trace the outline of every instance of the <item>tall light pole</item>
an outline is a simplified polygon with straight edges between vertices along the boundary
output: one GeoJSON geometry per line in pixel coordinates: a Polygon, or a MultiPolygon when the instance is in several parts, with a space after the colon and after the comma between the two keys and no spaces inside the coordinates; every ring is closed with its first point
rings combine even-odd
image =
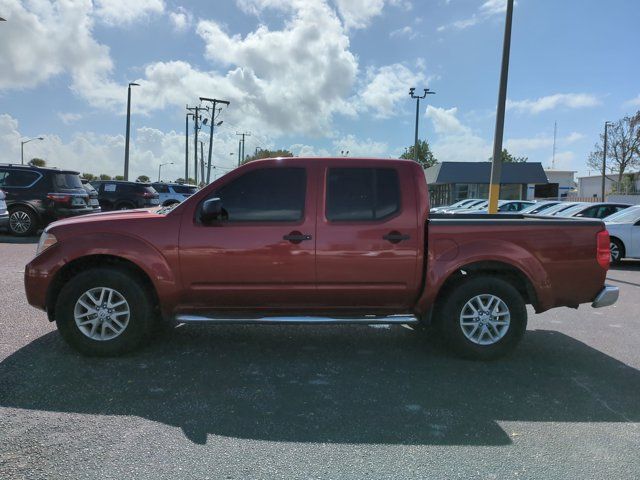
{"type": "Polygon", "coordinates": [[[159,165],[158,178],[158,182],[162,181],[161,180],[161,168],[166,165],[171,165],[175,163],[173,162],[165,162],[167,163],[162,163],[159,165]]]}
{"type": "Polygon", "coordinates": [[[507,91],[509,61],[513,10],[514,0],[507,0],[507,5],[501,70],[497,108],[491,174],[490,180],[488,213],[493,214],[497,213],[497,208],[500,191],[502,161],[502,148],[506,99],[507,91]]]}
{"type": "Polygon", "coordinates": [[[24,165],[24,145],[34,140],[42,140],[45,138],[41,137],[34,137],[36,138],[31,138],[24,141],[21,141],[21,164],[24,165]]]}
{"type": "Polygon", "coordinates": [[[409,90],[410,97],[413,99],[416,99],[416,113],[415,126],[414,149],[414,161],[418,162],[418,140],[419,118],[420,100],[425,98],[429,94],[435,94],[435,92],[431,91],[427,88],[423,90],[424,92],[422,96],[416,95],[414,93],[416,88],[412,87],[409,90]]]}
{"type": "Polygon", "coordinates": [[[140,85],[131,81],[128,85],[127,109],[126,126],[125,148],[124,171],[124,180],[128,182],[129,160],[129,155],[130,133],[130,118],[131,96],[131,87],[140,85]]]}
{"type": "Polygon", "coordinates": [[[608,127],[613,125],[614,122],[606,121],[604,127],[603,153],[602,177],[601,184],[601,201],[605,203],[605,189],[606,163],[607,155],[608,133],[608,127]]]}

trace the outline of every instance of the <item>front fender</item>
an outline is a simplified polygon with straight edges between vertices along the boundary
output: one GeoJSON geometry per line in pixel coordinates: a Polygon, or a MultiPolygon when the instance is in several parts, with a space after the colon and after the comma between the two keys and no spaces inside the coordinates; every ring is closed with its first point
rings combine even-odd
{"type": "Polygon", "coordinates": [[[65,266],[88,257],[96,257],[96,264],[101,256],[122,259],[133,264],[146,274],[155,289],[163,316],[169,315],[178,300],[180,289],[179,281],[169,260],[160,250],[143,239],[132,235],[105,233],[93,233],[65,238],[35,258],[25,267],[25,285],[29,303],[45,309],[49,289],[54,283],[57,275],[65,266]]]}

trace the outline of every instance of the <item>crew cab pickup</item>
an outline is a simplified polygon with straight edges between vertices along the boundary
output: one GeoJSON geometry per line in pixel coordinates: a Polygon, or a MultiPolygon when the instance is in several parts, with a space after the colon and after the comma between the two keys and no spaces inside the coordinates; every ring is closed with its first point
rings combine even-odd
{"type": "Polygon", "coordinates": [[[512,350],[526,331],[528,303],[538,313],[555,307],[606,306],[617,301],[618,289],[604,284],[610,258],[608,233],[600,220],[551,218],[516,215],[429,215],[429,195],[422,168],[411,160],[335,158],[280,158],[254,161],[237,168],[177,205],[158,209],[104,213],[54,222],[44,230],[34,259],[24,269],[28,303],[46,311],[66,341],[82,353],[90,355],[116,355],[137,348],[158,322],[178,323],[405,324],[422,325],[441,335],[458,354],[479,359],[495,358],[512,350]]]}

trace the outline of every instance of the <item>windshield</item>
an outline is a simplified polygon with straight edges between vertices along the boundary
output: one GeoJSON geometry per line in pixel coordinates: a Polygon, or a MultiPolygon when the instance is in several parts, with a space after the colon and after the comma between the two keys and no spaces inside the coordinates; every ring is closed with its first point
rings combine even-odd
{"type": "Polygon", "coordinates": [[[640,205],[636,206],[630,207],[614,214],[604,218],[603,220],[608,223],[634,223],[640,219],[640,205]]]}
{"type": "Polygon", "coordinates": [[[56,188],[61,189],[82,189],[83,187],[82,183],[78,174],[68,173],[59,173],[54,175],[53,181],[56,188]]]}
{"type": "Polygon", "coordinates": [[[184,185],[172,185],[173,190],[177,193],[184,194],[193,194],[197,192],[198,190],[196,186],[184,185]]]}
{"type": "Polygon", "coordinates": [[[580,204],[564,209],[562,209],[556,212],[556,216],[567,217],[573,216],[581,211],[586,208],[586,206],[581,204],[580,204]]]}
{"type": "Polygon", "coordinates": [[[558,202],[538,202],[523,209],[520,213],[529,213],[531,214],[538,213],[558,204],[558,202]]]}
{"type": "Polygon", "coordinates": [[[542,212],[541,211],[541,215],[554,215],[558,212],[572,207],[578,204],[575,202],[562,202],[558,204],[546,209],[542,212]]]}

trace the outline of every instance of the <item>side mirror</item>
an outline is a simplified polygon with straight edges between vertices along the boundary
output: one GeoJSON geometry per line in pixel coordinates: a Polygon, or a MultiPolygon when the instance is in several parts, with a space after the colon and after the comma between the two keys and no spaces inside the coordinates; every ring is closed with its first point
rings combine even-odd
{"type": "Polygon", "coordinates": [[[220,198],[212,198],[205,201],[202,205],[200,215],[200,220],[205,223],[218,219],[222,214],[222,202],[220,198]]]}

